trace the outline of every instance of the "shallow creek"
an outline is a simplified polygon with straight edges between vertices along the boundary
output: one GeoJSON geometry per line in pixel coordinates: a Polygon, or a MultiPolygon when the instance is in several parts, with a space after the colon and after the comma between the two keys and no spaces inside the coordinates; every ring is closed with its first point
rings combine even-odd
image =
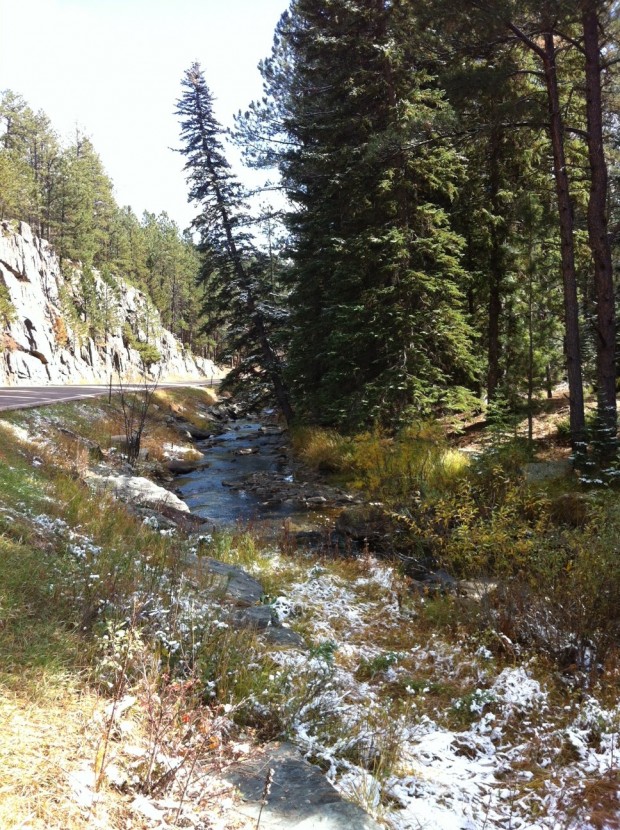
{"type": "Polygon", "coordinates": [[[196,443],[196,448],[204,454],[196,470],[176,477],[175,490],[187,504],[193,514],[211,521],[216,525],[227,525],[257,521],[278,528],[286,523],[292,530],[304,530],[324,526],[329,517],[320,511],[301,506],[283,492],[294,482],[294,473],[286,454],[286,438],[279,428],[246,419],[228,422],[224,433],[196,443]],[[255,474],[268,474],[273,496],[266,495],[264,486],[257,492],[244,481],[255,474]]]}

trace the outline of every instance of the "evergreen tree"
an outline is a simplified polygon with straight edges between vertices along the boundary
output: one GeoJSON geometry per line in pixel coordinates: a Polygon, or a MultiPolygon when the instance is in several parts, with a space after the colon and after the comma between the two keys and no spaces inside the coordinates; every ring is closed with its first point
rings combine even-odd
{"type": "Polygon", "coordinates": [[[464,263],[471,275],[467,301],[472,322],[487,353],[487,397],[490,402],[497,394],[513,406],[521,405],[525,396],[551,387],[562,375],[562,338],[559,329],[561,313],[555,276],[560,274],[558,222],[550,208],[549,178],[550,174],[549,143],[545,135],[546,101],[534,58],[510,44],[479,44],[469,29],[467,42],[457,32],[453,42],[442,24],[430,39],[428,21],[421,19],[418,45],[426,65],[435,71],[457,118],[452,133],[459,146],[467,171],[453,214],[455,226],[466,239],[464,263]]]}
{"type": "Polygon", "coordinates": [[[113,195],[113,186],[90,139],[78,132],[72,145],[64,151],[62,161],[62,179],[59,209],[60,232],[58,242],[60,259],[80,260],[86,267],[102,265],[110,260],[109,250],[110,232],[116,207],[113,195]]]}
{"type": "MultiPolygon", "coordinates": [[[[196,283],[200,259],[191,239],[183,236],[174,222],[164,214],[158,217],[148,213],[142,223],[129,207],[121,208],[115,202],[112,184],[90,139],[78,132],[69,147],[61,146],[47,116],[42,112],[35,113],[21,96],[7,90],[0,95],[0,218],[28,221],[37,235],[43,236],[56,246],[61,259],[81,262],[83,266],[82,282],[84,305],[78,310],[95,336],[110,328],[110,314],[97,306],[93,268],[99,269],[106,285],[113,291],[118,275],[146,291],[155,302],[165,324],[186,343],[204,350],[205,342],[200,332],[202,321],[200,311],[202,289],[196,283]]],[[[111,295],[103,300],[106,309],[111,295]]]]}
{"type": "Polygon", "coordinates": [[[39,235],[49,236],[57,179],[57,168],[60,150],[57,138],[46,115],[42,112],[35,113],[21,96],[6,89],[0,97],[0,174],[3,184],[1,202],[3,215],[16,215],[28,222],[39,235]]]}
{"type": "Polygon", "coordinates": [[[582,352],[579,310],[577,254],[575,219],[576,209],[573,170],[569,162],[571,152],[569,132],[566,119],[576,90],[573,85],[564,85],[561,71],[570,53],[570,42],[565,39],[571,28],[569,17],[574,11],[574,4],[565,0],[546,0],[542,3],[532,3],[525,0],[486,0],[458,10],[443,0],[420,0],[417,10],[424,24],[430,21],[442,33],[447,33],[442,49],[475,59],[497,59],[498,50],[513,50],[521,72],[527,74],[544,95],[546,108],[544,122],[539,107],[527,119],[513,122],[520,127],[529,126],[538,131],[544,129],[549,139],[559,232],[564,305],[564,335],[565,359],[569,388],[571,434],[574,447],[583,448],[586,435],[583,393],[582,352]],[[567,30],[562,36],[557,35],[563,23],[567,23],[567,30]]]}
{"type": "Polygon", "coordinates": [[[602,73],[608,70],[610,65],[604,54],[607,50],[606,38],[614,16],[615,4],[598,0],[580,0],[582,44],[584,64],[587,127],[586,136],[590,174],[590,192],[587,211],[588,237],[593,260],[596,308],[597,392],[598,438],[603,457],[606,461],[615,455],[617,448],[616,363],[616,315],[612,255],[608,229],[609,178],[605,154],[602,73]]]}
{"type": "Polygon", "coordinates": [[[293,209],[286,220],[291,233],[293,330],[290,351],[290,378],[303,411],[315,421],[355,426],[377,420],[392,425],[458,395],[459,388],[471,380],[474,367],[470,349],[470,331],[463,311],[463,295],[468,279],[460,263],[462,240],[450,227],[449,212],[461,170],[455,151],[438,135],[450,116],[441,93],[427,74],[418,70],[411,49],[411,14],[407,6],[375,0],[318,2],[295,0],[278,25],[272,57],[262,64],[266,97],[252,106],[240,122],[240,133],[258,164],[278,163],[293,209]]]}

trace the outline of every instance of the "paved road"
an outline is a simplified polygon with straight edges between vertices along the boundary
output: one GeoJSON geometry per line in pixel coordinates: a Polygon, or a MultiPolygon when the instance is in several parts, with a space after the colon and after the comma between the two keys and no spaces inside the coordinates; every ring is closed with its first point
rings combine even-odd
{"type": "MultiPolygon", "coordinates": [[[[0,386],[0,411],[19,409],[42,406],[56,403],[89,398],[105,395],[109,393],[109,385],[94,385],[38,386],[29,387],[25,386],[0,386]]],[[[194,385],[211,386],[212,382],[208,380],[191,381],[158,384],[158,388],[179,387],[194,385]]],[[[124,389],[143,388],[139,385],[135,386],[125,385],[124,389]]],[[[113,383],[112,388],[113,393],[119,389],[113,383]]],[[[219,381],[215,380],[215,386],[219,381]]]]}

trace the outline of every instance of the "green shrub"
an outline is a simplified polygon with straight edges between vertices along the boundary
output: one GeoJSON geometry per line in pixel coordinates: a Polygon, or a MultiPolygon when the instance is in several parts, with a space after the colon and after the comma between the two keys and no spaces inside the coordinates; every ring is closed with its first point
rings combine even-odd
{"type": "Polygon", "coordinates": [[[153,345],[149,343],[138,342],[134,345],[137,352],[138,352],[143,363],[148,369],[154,364],[158,363],[163,359],[158,349],[153,345]]]}
{"type": "Polygon", "coordinates": [[[15,319],[16,312],[7,287],[4,283],[0,282],[0,323],[2,323],[5,327],[15,319]]]}
{"type": "Polygon", "coordinates": [[[160,362],[162,357],[158,349],[151,343],[139,341],[128,323],[124,323],[122,329],[123,342],[126,348],[131,348],[137,351],[145,367],[149,369],[152,365],[160,362]]]}
{"type": "Polygon", "coordinates": [[[363,681],[372,680],[376,675],[385,673],[391,667],[397,664],[401,658],[399,654],[392,652],[387,652],[370,659],[362,658],[355,674],[357,679],[363,681]]]}

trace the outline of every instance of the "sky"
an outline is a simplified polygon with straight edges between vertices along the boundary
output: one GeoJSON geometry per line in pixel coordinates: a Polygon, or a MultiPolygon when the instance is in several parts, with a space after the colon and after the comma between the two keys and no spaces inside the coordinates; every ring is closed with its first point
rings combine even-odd
{"type": "Polygon", "coordinates": [[[9,89],[22,95],[34,110],[43,110],[64,140],[75,134],[76,127],[90,136],[114,185],[118,204],[131,206],[139,217],[145,209],[156,213],[165,211],[184,229],[197,212],[187,202],[187,189],[182,169],[183,157],[169,148],[180,146],[175,104],[181,93],[181,77],[192,62],[198,60],[216,100],[216,117],[226,126],[232,126],[232,116],[261,94],[261,79],[256,65],[270,53],[275,25],[289,0],[0,0],[0,90],[9,89]]]}

